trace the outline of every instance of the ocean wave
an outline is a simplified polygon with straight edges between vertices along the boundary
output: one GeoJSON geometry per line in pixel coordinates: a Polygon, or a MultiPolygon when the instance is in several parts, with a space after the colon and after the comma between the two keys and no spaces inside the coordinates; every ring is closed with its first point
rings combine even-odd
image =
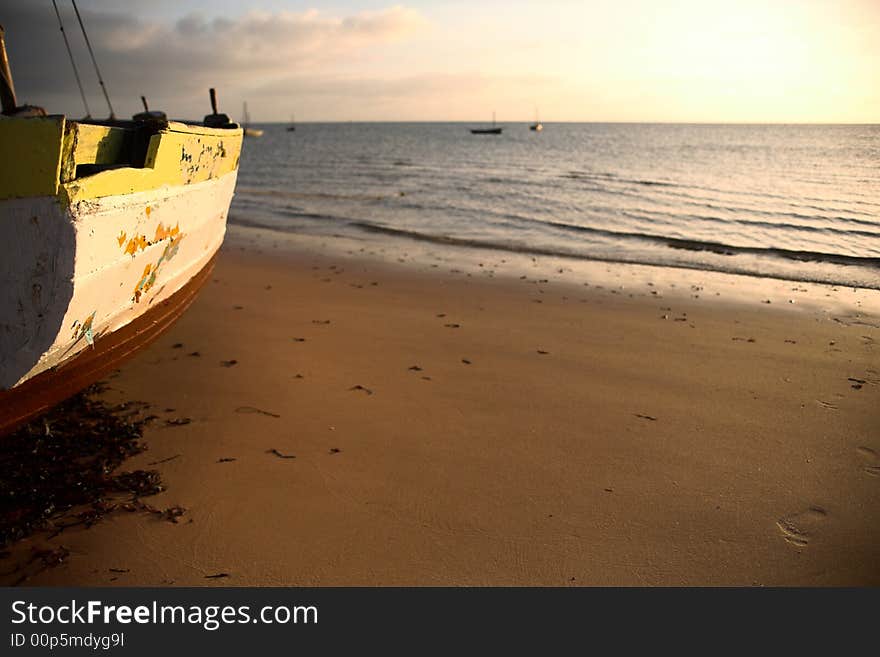
{"type": "MultiPolygon", "coordinates": [[[[625,185],[649,185],[672,188],[697,190],[711,194],[713,199],[719,194],[737,196],[759,197],[792,202],[792,197],[788,195],[750,189],[746,191],[697,184],[690,182],[680,182],[669,180],[655,181],[623,176],[609,172],[589,172],[574,170],[562,174],[558,177],[576,180],[595,181],[603,181],[625,185]]],[[[817,202],[847,204],[857,204],[880,209],[880,203],[849,198],[845,200],[811,196],[802,196],[801,200],[817,202]]],[[[866,194],[854,192],[856,196],[874,198],[866,194]]]]}
{"type": "MultiPolygon", "coordinates": [[[[652,260],[644,258],[598,254],[587,254],[564,248],[539,247],[518,243],[434,235],[406,229],[389,227],[369,222],[357,221],[350,224],[364,231],[441,245],[498,250],[524,254],[572,258],[586,260],[724,272],[759,277],[861,287],[880,290],[880,275],[875,282],[863,280],[857,282],[850,278],[805,273],[757,272],[748,267],[731,264],[724,266],[709,266],[705,263],[673,261],[662,259],[652,260]]],[[[634,234],[629,235],[614,233],[617,238],[621,236],[661,243],[671,248],[692,251],[702,251],[728,256],[743,254],[767,256],[793,261],[824,262],[831,264],[865,268],[880,266],[880,258],[859,258],[818,252],[800,251],[772,248],[743,248],[717,243],[634,234]]],[[[592,231],[597,229],[584,228],[583,230],[592,231]]]]}
{"type": "Polygon", "coordinates": [[[749,254],[768,255],[800,261],[810,261],[849,265],[868,266],[880,266],[880,258],[852,256],[817,251],[789,249],[777,247],[765,247],[732,245],[721,242],[679,238],[631,231],[618,231],[558,222],[542,222],[543,223],[564,230],[598,235],[619,239],[632,239],[661,244],[672,248],[696,251],[707,251],[723,255],[749,254]]]}
{"type": "Polygon", "coordinates": [[[701,215],[654,210],[648,210],[643,214],[629,210],[619,210],[621,215],[635,219],[651,221],[653,215],[659,215],[671,218],[725,225],[737,225],[749,227],[758,227],[772,230],[795,231],[814,233],[844,237],[863,237],[880,240],[880,232],[851,229],[842,229],[829,226],[815,226],[738,218],[727,218],[709,215],[701,215]]]}
{"type": "MultiPolygon", "coordinates": [[[[757,219],[739,218],[727,218],[718,216],[653,209],[640,209],[591,205],[583,209],[603,217],[625,217],[640,222],[654,223],[657,219],[668,219],[670,224],[687,224],[692,231],[695,222],[727,226],[740,226],[750,228],[762,228],[783,237],[786,231],[830,236],[836,238],[866,238],[872,240],[877,240],[876,244],[880,245],[880,231],[870,231],[830,226],[816,226],[778,221],[765,221],[757,219]]],[[[427,210],[451,213],[478,213],[483,216],[497,217],[525,223],[567,228],[574,230],[616,233],[623,235],[628,233],[591,226],[553,221],[538,217],[501,210],[495,210],[490,207],[476,208],[450,204],[415,202],[411,196],[394,203],[397,207],[414,211],[427,210]]],[[[779,218],[797,218],[797,216],[780,213],[779,218]]],[[[865,222],[873,227],[878,225],[865,222]]],[[[732,207],[731,212],[737,211],[732,207]]]]}
{"type": "MultiPolygon", "coordinates": [[[[513,240],[465,237],[428,233],[407,228],[397,228],[373,222],[315,213],[298,213],[302,218],[333,222],[364,232],[452,247],[489,249],[531,255],[572,258],[586,260],[724,272],[743,275],[851,286],[880,290],[880,258],[866,258],[814,251],[764,247],[743,247],[717,242],[662,236],[636,232],[616,231],[556,222],[541,222],[562,230],[595,235],[616,241],[635,241],[679,251],[700,252],[725,258],[709,261],[683,261],[656,251],[634,255],[632,250],[621,249],[614,256],[600,251],[586,252],[575,247],[585,246],[579,242],[564,246],[538,246],[513,240]],[[811,262],[847,268],[857,268],[862,274],[805,271],[789,272],[764,269],[756,270],[753,263],[739,263],[736,257],[747,255],[790,262],[811,262]]],[[[229,222],[236,225],[288,233],[300,232],[298,226],[244,217],[231,212],[229,222]]]]}
{"type": "Polygon", "coordinates": [[[319,192],[292,192],[269,188],[258,188],[240,187],[236,189],[236,196],[255,196],[299,200],[342,200],[365,201],[373,201],[382,200],[394,196],[391,194],[381,194],[377,195],[365,194],[346,194],[319,192]]]}

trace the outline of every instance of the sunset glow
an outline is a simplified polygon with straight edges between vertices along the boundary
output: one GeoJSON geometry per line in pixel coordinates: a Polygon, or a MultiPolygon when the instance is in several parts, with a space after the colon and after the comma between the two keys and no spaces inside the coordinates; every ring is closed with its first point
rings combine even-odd
{"type": "MultiPolygon", "coordinates": [[[[246,97],[256,121],[284,121],[294,111],[301,120],[469,120],[488,118],[495,109],[500,121],[531,120],[537,106],[544,121],[804,122],[875,122],[880,116],[880,38],[880,3],[869,0],[742,1],[686,0],[670,4],[644,0],[614,2],[441,2],[413,1],[400,6],[381,2],[336,2],[318,7],[295,0],[240,3],[193,0],[132,5],[123,13],[115,2],[82,2],[111,89],[126,112],[136,111],[141,92],[171,111],[195,115],[203,113],[202,89],[211,83],[225,88],[224,99],[234,108],[246,97]]],[[[77,113],[78,101],[54,18],[32,2],[16,2],[4,17],[20,90],[31,101],[77,113]],[[15,35],[35,28],[46,37],[22,43],[15,35]]],[[[98,100],[98,86],[87,78],[88,92],[98,100]]],[[[74,49],[85,62],[82,44],[74,38],[74,49]]]]}

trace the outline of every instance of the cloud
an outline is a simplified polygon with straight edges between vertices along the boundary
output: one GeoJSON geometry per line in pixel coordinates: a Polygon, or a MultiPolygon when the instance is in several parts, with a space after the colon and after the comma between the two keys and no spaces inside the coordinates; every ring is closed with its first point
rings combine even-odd
{"type": "MultiPolygon", "coordinates": [[[[97,12],[80,9],[112,99],[118,99],[117,115],[135,112],[137,99],[142,93],[173,114],[204,114],[203,94],[208,86],[218,86],[222,98],[238,98],[252,89],[271,86],[272,82],[346,63],[370,51],[411,38],[427,25],[419,11],[397,5],[378,10],[358,12],[347,16],[331,16],[317,10],[272,13],[252,11],[238,17],[209,17],[195,12],[168,24],[144,19],[134,15],[113,11],[97,12]]],[[[79,114],[78,94],[53,10],[33,1],[13,0],[6,2],[2,19],[7,29],[7,41],[20,102],[40,103],[51,112],[65,111],[79,114]]],[[[59,3],[80,71],[86,84],[93,113],[101,115],[98,88],[74,17],[65,3],[59,3]]]]}
{"type": "Polygon", "coordinates": [[[300,13],[284,12],[274,14],[253,11],[236,20],[224,18],[208,19],[198,13],[181,18],[171,29],[154,26],[148,38],[139,35],[140,26],[135,26],[135,31],[121,30],[112,37],[117,50],[122,50],[127,43],[136,43],[134,50],[139,53],[154,53],[154,44],[160,44],[164,55],[176,59],[185,58],[200,62],[221,60],[225,66],[248,71],[260,66],[265,72],[284,72],[303,67],[316,58],[327,59],[347,56],[363,48],[397,41],[413,34],[424,22],[415,10],[395,6],[383,10],[361,13],[343,18],[327,17],[315,9],[300,13]]]}

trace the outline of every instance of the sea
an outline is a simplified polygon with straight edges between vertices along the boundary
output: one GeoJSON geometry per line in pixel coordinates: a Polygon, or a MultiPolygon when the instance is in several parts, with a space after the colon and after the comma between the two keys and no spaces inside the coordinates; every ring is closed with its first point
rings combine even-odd
{"type": "Polygon", "coordinates": [[[292,132],[284,124],[265,124],[263,137],[245,139],[236,193],[230,212],[230,223],[292,234],[355,239],[367,243],[416,241],[454,249],[487,249],[499,252],[693,269],[880,290],[880,125],[733,125],[546,123],[542,132],[531,131],[526,123],[502,124],[502,135],[471,135],[479,123],[299,123],[292,132]]]}

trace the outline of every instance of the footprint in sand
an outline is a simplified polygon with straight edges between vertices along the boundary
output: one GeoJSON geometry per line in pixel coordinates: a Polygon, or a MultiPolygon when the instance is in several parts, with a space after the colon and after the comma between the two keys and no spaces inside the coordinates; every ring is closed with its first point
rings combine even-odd
{"type": "Polygon", "coordinates": [[[806,510],[780,518],[776,523],[786,541],[797,547],[807,547],[815,531],[825,520],[828,514],[822,507],[812,506],[806,510]]]}
{"type": "Polygon", "coordinates": [[[875,450],[865,446],[861,446],[856,449],[858,456],[862,459],[863,463],[862,469],[867,475],[874,477],[880,477],[880,458],[875,450]]]}

